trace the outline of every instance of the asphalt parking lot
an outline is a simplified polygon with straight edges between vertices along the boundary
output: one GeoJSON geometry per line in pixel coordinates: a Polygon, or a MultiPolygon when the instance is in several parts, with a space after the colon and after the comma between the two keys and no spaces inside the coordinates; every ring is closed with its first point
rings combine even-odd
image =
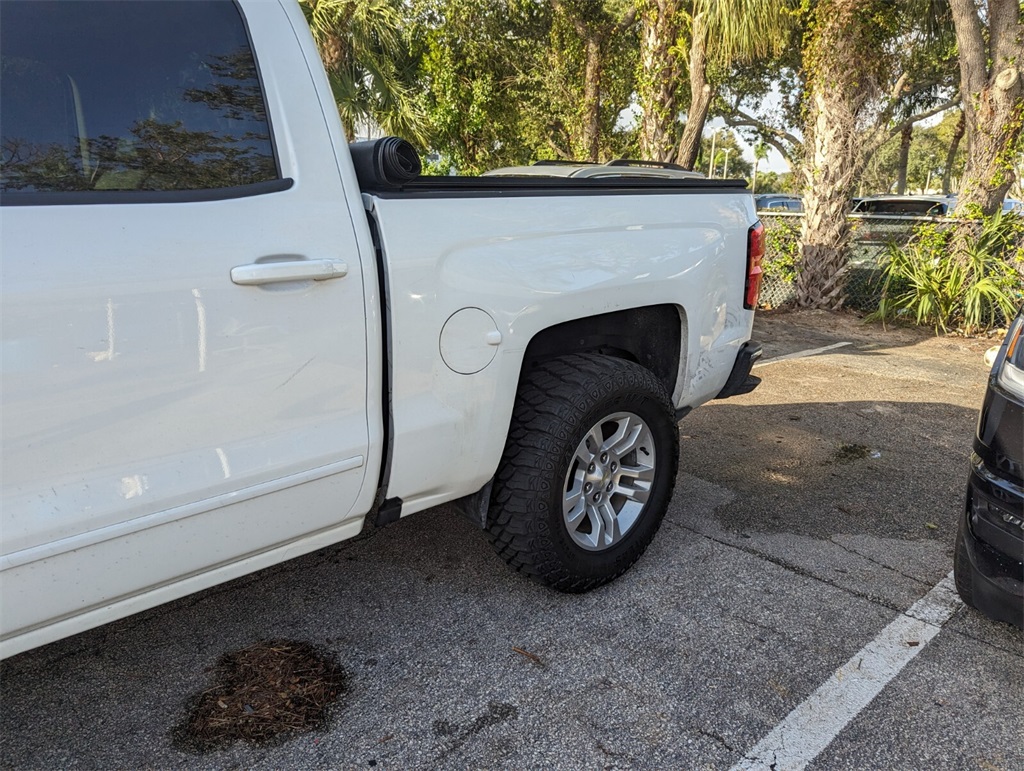
{"type": "Polygon", "coordinates": [[[755,327],[767,360],[818,348],[816,355],[771,361],[757,371],[765,382],[752,394],[703,406],[680,423],[682,463],[674,501],[662,529],[644,558],[616,583],[580,597],[555,594],[510,572],[470,523],[443,507],[238,581],[12,658],[0,665],[0,764],[5,768],[660,768],[806,767],[814,769],[1024,769],[1024,635],[960,605],[947,591],[957,516],[966,483],[967,458],[987,373],[981,354],[994,341],[939,338],[914,330],[882,330],[846,315],[804,313],[760,316],[755,327]],[[221,654],[269,637],[308,641],[334,654],[349,676],[326,727],[269,747],[241,744],[202,755],[180,749],[171,736],[191,696],[210,687],[210,669],[221,654]]]}

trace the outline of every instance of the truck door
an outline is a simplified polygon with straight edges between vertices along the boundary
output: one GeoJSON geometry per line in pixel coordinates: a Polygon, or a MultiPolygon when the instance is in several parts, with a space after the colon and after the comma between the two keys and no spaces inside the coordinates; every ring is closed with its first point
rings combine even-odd
{"type": "Polygon", "coordinates": [[[3,633],[7,635],[251,558],[351,520],[368,468],[366,308],[358,241],[332,153],[331,137],[311,76],[281,6],[258,3],[247,20],[232,0],[129,2],[36,0],[3,3],[2,53],[3,407],[3,633]],[[280,41],[262,51],[259,34],[280,41]]]}

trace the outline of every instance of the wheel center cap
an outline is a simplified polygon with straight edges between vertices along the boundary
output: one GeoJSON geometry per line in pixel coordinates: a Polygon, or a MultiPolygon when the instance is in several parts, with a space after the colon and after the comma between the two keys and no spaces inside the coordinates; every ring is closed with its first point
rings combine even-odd
{"type": "Polygon", "coordinates": [[[612,474],[610,469],[600,464],[596,464],[594,471],[587,475],[587,479],[599,490],[604,490],[608,484],[612,481],[612,474]]]}

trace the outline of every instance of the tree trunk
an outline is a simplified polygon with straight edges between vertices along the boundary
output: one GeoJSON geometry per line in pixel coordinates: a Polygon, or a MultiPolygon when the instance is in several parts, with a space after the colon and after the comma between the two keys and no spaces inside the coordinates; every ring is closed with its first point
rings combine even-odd
{"type": "Polygon", "coordinates": [[[900,144],[896,190],[896,195],[905,195],[907,186],[907,178],[909,159],[909,153],[913,136],[913,124],[909,124],[901,131],[900,138],[900,144]]]}
{"type": "Polygon", "coordinates": [[[693,169],[700,149],[700,143],[713,95],[713,90],[707,79],[707,71],[706,30],[702,16],[697,15],[693,21],[689,66],[691,96],[686,122],[676,155],[676,163],[687,169],[693,169]]]}
{"type": "Polygon", "coordinates": [[[965,114],[961,112],[952,136],[946,158],[942,181],[942,195],[949,195],[951,190],[952,171],[958,149],[965,132],[965,114]]]}
{"type": "Polygon", "coordinates": [[[600,40],[594,36],[586,38],[585,50],[584,90],[582,108],[582,130],[579,144],[585,160],[595,162],[599,161],[600,149],[600,93],[602,69],[602,61],[600,40]]]}
{"type": "Polygon", "coordinates": [[[676,87],[681,75],[678,58],[673,51],[679,33],[677,0],[648,0],[641,9],[640,64],[641,71],[637,86],[637,94],[642,113],[640,128],[640,147],[642,159],[670,162],[675,150],[674,128],[677,115],[676,100],[676,87]]]}
{"type": "Polygon", "coordinates": [[[609,40],[629,29],[636,20],[636,7],[629,6],[618,23],[603,17],[603,11],[595,17],[593,4],[586,9],[567,9],[561,0],[552,0],[552,5],[557,12],[564,14],[584,45],[584,77],[579,126],[568,128],[569,142],[575,155],[578,159],[596,162],[600,160],[601,135],[601,102],[604,67],[603,55],[609,40]]]}
{"type": "Polygon", "coordinates": [[[849,235],[848,211],[850,199],[863,166],[856,139],[856,116],[833,90],[813,94],[809,124],[808,158],[805,162],[803,199],[805,211],[801,235],[801,268],[797,282],[797,304],[802,307],[839,310],[844,300],[843,293],[847,271],[846,248],[849,235]]]}
{"type": "Polygon", "coordinates": [[[1014,180],[1014,167],[1011,161],[1020,148],[1024,115],[1024,78],[1020,69],[1024,56],[1024,25],[1021,20],[1022,10],[1018,0],[989,0],[987,42],[974,0],[950,0],[958,47],[968,152],[968,156],[956,209],[958,215],[990,215],[1000,209],[1002,201],[1014,180]]]}
{"type": "Polygon", "coordinates": [[[858,83],[857,73],[861,72],[862,58],[860,51],[865,49],[869,22],[854,4],[839,0],[821,0],[816,9],[812,35],[805,50],[805,61],[816,62],[807,79],[808,120],[804,130],[803,197],[805,210],[801,238],[801,257],[796,288],[798,306],[810,308],[838,309],[843,305],[846,275],[848,270],[846,248],[850,230],[847,215],[851,196],[870,152],[867,139],[858,129],[865,108],[877,94],[867,78],[858,83]]]}

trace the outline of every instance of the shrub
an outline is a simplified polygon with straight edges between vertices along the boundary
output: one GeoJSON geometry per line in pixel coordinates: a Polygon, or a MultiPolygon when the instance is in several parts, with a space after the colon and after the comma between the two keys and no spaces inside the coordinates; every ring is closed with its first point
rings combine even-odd
{"type": "Polygon", "coordinates": [[[797,269],[800,253],[801,219],[793,218],[789,220],[781,218],[773,218],[770,222],[766,222],[765,239],[766,252],[763,264],[765,275],[787,283],[793,283],[797,275],[797,269]]]}
{"type": "Polygon", "coordinates": [[[878,308],[872,317],[884,321],[895,318],[912,319],[915,323],[933,325],[937,333],[956,329],[968,334],[978,330],[1000,326],[1013,316],[1024,294],[1024,218],[998,213],[992,217],[964,224],[974,229],[968,236],[958,239],[955,228],[941,230],[931,224],[921,226],[906,247],[891,246],[882,270],[883,282],[878,308]]]}

